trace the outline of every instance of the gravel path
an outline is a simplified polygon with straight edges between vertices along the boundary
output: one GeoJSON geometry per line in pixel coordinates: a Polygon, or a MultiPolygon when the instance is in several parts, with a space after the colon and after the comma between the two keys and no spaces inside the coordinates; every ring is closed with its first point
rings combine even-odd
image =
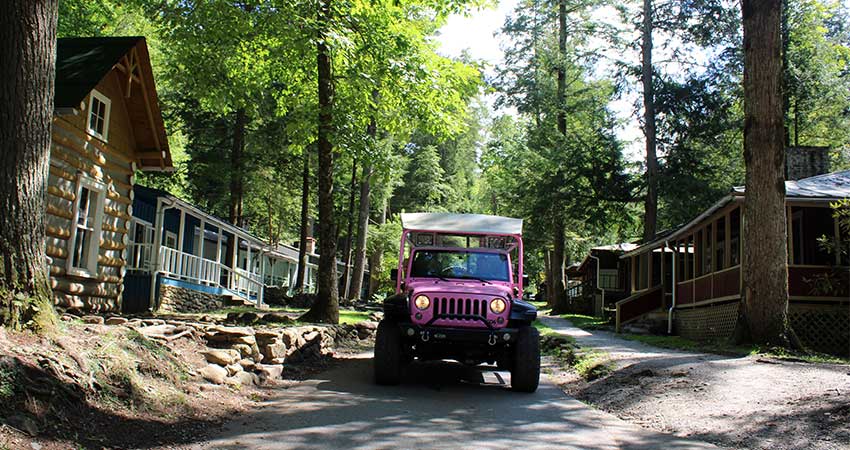
{"type": "Polygon", "coordinates": [[[225,427],[216,438],[190,448],[197,449],[370,449],[375,448],[456,449],[464,447],[478,449],[654,449],[706,449],[714,446],[693,440],[676,437],[638,427],[568,397],[546,378],[535,394],[520,394],[508,390],[509,374],[443,362],[411,365],[401,386],[392,387],[376,386],[372,380],[371,353],[343,360],[337,368],[285,389],[278,387],[263,408],[236,418],[225,427]]]}
{"type": "Polygon", "coordinates": [[[697,438],[734,448],[779,449],[813,448],[818,449],[850,449],[850,366],[783,361],[761,358],[756,356],[734,357],[662,349],[619,338],[613,333],[602,331],[584,331],[559,318],[541,318],[543,322],[557,332],[574,337],[581,346],[607,352],[616,369],[610,376],[588,383],[569,373],[561,372],[553,376],[569,394],[621,418],[649,429],[697,438]]]}

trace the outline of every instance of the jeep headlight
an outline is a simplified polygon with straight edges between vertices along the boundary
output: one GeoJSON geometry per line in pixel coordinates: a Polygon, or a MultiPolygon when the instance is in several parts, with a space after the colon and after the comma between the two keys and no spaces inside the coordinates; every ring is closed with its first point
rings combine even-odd
{"type": "Polygon", "coordinates": [[[430,300],[427,296],[423,295],[418,295],[414,300],[414,304],[419,310],[423,310],[427,309],[430,305],[430,300]]]}
{"type": "Polygon", "coordinates": [[[500,298],[496,298],[490,301],[490,309],[493,313],[498,314],[502,313],[506,308],[506,302],[500,298]]]}

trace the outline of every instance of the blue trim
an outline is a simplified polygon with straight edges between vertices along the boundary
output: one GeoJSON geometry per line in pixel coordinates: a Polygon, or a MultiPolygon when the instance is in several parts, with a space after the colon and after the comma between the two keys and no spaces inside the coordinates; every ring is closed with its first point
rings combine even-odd
{"type": "MultiPolygon", "coordinates": [[[[187,281],[174,279],[162,276],[160,278],[162,285],[168,285],[193,290],[214,295],[235,295],[228,289],[216,286],[210,286],[187,281]]],[[[250,295],[250,300],[256,301],[256,295],[250,295]]]]}

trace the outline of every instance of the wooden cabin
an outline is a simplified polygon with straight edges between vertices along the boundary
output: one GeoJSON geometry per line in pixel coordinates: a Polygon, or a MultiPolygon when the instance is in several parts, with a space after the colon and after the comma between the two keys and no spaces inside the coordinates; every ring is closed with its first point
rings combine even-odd
{"type": "MultiPolygon", "coordinates": [[[[227,297],[262,306],[266,288],[271,287],[282,289],[288,293],[295,281],[298,255],[298,249],[283,245],[271,246],[248,231],[209,214],[199,208],[164,191],[139,185],[136,189],[131,226],[128,273],[125,279],[124,313],[134,313],[147,311],[180,312],[194,312],[222,308],[227,297]]],[[[314,292],[318,256],[310,251],[308,255],[305,292],[314,292]]]]}
{"type": "Polygon", "coordinates": [[[568,278],[567,299],[570,312],[593,315],[602,316],[605,310],[611,309],[616,302],[628,296],[631,292],[630,285],[632,277],[629,267],[629,260],[619,259],[623,253],[637,248],[638,244],[628,243],[615,244],[593,247],[581,262],[568,268],[567,273],[568,278]]]}
{"type": "Polygon", "coordinates": [[[46,243],[51,283],[57,306],[94,311],[120,311],[134,197],[134,173],[138,170],[172,170],[172,163],[145,39],[141,37],[59,38],[57,45],[55,103],[46,208],[46,243]]]}
{"type": "MultiPolygon", "coordinates": [[[[631,296],[617,304],[618,327],[651,314],[666,313],[669,319],[670,331],[690,339],[705,340],[728,338],[733,333],[738,314],[744,280],[741,270],[741,256],[747,247],[742,234],[745,192],[743,186],[737,188],[683,227],[623,255],[629,260],[638,280],[631,296]]],[[[826,251],[818,242],[824,237],[837,243],[847,241],[848,236],[842,234],[829,204],[850,196],[850,171],[842,171],[795,180],[786,181],[786,205],[788,229],[788,256],[789,314],[791,325],[804,344],[821,351],[846,354],[850,345],[850,293],[848,289],[848,274],[850,270],[846,256],[826,251]],[[828,287],[820,281],[825,277],[839,281],[828,287]]]]}

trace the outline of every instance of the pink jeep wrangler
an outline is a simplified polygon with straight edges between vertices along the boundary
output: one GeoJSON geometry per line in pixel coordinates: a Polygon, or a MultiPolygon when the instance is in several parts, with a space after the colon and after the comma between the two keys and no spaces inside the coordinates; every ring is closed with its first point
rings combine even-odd
{"type": "Polygon", "coordinates": [[[377,329],[374,363],[375,379],[378,384],[399,384],[403,366],[415,360],[453,359],[468,365],[494,363],[501,369],[511,371],[511,387],[516,391],[533,392],[538,388],[540,366],[539,333],[532,325],[537,315],[536,308],[522,299],[524,281],[523,266],[522,220],[488,215],[435,213],[402,214],[403,230],[400,247],[398,268],[393,270],[391,275],[396,284],[396,294],[384,300],[384,317],[377,329]]]}

